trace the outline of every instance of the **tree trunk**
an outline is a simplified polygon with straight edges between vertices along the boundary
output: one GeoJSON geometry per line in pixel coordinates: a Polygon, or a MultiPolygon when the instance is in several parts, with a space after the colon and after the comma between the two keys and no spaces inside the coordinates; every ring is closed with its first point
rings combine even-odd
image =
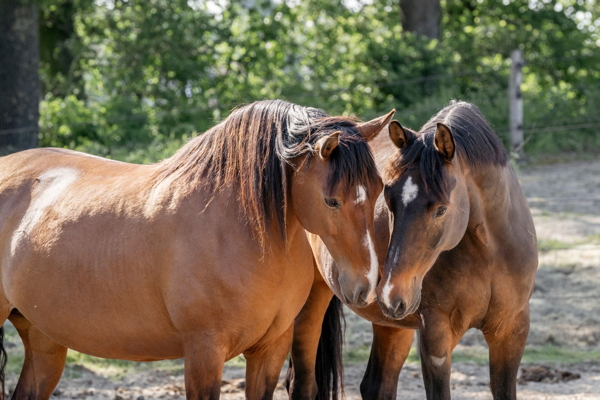
{"type": "Polygon", "coordinates": [[[441,39],[441,31],[440,27],[441,21],[441,9],[440,0],[400,0],[401,15],[401,19],[403,30],[423,35],[432,39],[441,39]]]}
{"type": "Polygon", "coordinates": [[[31,0],[0,0],[0,154],[36,147],[38,142],[38,123],[39,117],[40,83],[38,70],[39,64],[39,36],[37,6],[31,0]]]}

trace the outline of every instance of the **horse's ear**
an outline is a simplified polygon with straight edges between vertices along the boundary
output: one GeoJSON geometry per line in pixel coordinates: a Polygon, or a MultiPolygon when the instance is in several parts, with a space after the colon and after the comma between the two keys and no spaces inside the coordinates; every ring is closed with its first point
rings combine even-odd
{"type": "Polygon", "coordinates": [[[450,128],[446,125],[438,121],[437,124],[434,139],[434,145],[438,152],[442,154],[447,161],[451,161],[453,159],[455,152],[455,141],[452,133],[450,128]]]}
{"type": "Polygon", "coordinates": [[[407,145],[413,138],[414,134],[408,129],[403,128],[397,120],[390,121],[389,130],[389,134],[392,141],[400,150],[407,145]]]}
{"type": "Polygon", "coordinates": [[[338,146],[339,142],[339,136],[341,132],[338,131],[333,133],[326,137],[319,139],[315,147],[316,151],[323,160],[327,160],[330,156],[334,149],[338,146]]]}
{"type": "Polygon", "coordinates": [[[367,122],[362,123],[357,125],[358,130],[365,139],[367,141],[369,141],[376,137],[379,132],[389,123],[395,113],[395,108],[385,115],[367,122]]]}

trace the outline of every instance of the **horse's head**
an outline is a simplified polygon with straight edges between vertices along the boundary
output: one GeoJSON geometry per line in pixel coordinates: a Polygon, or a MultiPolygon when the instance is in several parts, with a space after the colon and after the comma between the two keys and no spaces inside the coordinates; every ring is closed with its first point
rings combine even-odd
{"type": "Polygon", "coordinates": [[[400,154],[391,161],[387,173],[389,180],[385,188],[385,198],[392,215],[392,234],[384,266],[384,271],[377,290],[378,299],[383,312],[391,318],[400,319],[416,311],[420,303],[422,282],[425,276],[442,252],[453,248],[460,242],[466,230],[469,218],[469,200],[466,181],[456,156],[455,141],[450,127],[442,123],[432,124],[427,131],[416,133],[404,128],[396,121],[391,121],[390,126],[390,136],[395,145],[400,149],[400,154]]]}
{"type": "Polygon", "coordinates": [[[371,121],[356,125],[348,119],[344,124],[334,123],[334,129],[326,123],[315,144],[309,162],[301,162],[292,177],[292,202],[294,211],[302,226],[309,232],[317,235],[321,238],[335,262],[333,267],[321,272],[330,287],[343,296],[345,302],[359,307],[368,305],[376,299],[375,291],[378,279],[378,262],[374,245],[374,206],[383,186],[367,142],[378,134],[389,122],[393,115],[393,111],[386,115],[371,121]]]}

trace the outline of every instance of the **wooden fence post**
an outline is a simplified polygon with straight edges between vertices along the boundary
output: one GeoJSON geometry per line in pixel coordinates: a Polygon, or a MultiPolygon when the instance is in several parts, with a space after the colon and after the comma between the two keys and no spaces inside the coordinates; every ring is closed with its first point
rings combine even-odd
{"type": "Polygon", "coordinates": [[[522,68],[524,63],[522,50],[513,50],[511,53],[511,59],[512,63],[509,84],[509,102],[510,106],[509,110],[510,114],[509,118],[510,138],[510,151],[517,154],[518,158],[524,156],[523,149],[524,142],[523,125],[523,107],[521,87],[522,81],[522,68]]]}

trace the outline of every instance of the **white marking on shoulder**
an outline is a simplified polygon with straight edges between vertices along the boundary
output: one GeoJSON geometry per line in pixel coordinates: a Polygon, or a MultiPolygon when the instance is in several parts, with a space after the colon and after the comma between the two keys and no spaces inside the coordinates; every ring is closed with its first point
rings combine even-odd
{"type": "Polygon", "coordinates": [[[391,301],[390,297],[391,291],[392,290],[394,286],[391,282],[391,273],[390,273],[387,281],[383,288],[382,293],[382,301],[387,307],[391,308],[391,301]]]}
{"type": "Polygon", "coordinates": [[[11,242],[11,253],[13,256],[21,238],[29,234],[42,218],[50,207],[64,195],[67,190],[80,176],[80,172],[76,169],[65,167],[58,167],[46,171],[38,177],[39,183],[35,188],[33,194],[33,198],[28,208],[17,229],[13,234],[11,242]]]}
{"type": "Polygon", "coordinates": [[[356,197],[355,204],[359,204],[364,202],[367,198],[366,191],[365,187],[361,185],[357,187],[357,193],[356,197]]]}
{"type": "Polygon", "coordinates": [[[404,185],[402,195],[402,200],[405,207],[417,197],[418,193],[418,186],[412,182],[412,177],[409,176],[404,185]]]}
{"type": "Polygon", "coordinates": [[[370,257],[370,268],[366,275],[366,276],[370,283],[370,288],[366,300],[368,304],[373,303],[376,299],[376,291],[378,275],[378,270],[379,264],[378,259],[373,242],[370,235],[368,231],[365,240],[365,245],[368,249],[370,257]]]}
{"type": "Polygon", "coordinates": [[[437,367],[441,367],[444,363],[445,362],[447,357],[446,356],[439,358],[440,357],[431,356],[431,361],[433,365],[437,367]]]}

